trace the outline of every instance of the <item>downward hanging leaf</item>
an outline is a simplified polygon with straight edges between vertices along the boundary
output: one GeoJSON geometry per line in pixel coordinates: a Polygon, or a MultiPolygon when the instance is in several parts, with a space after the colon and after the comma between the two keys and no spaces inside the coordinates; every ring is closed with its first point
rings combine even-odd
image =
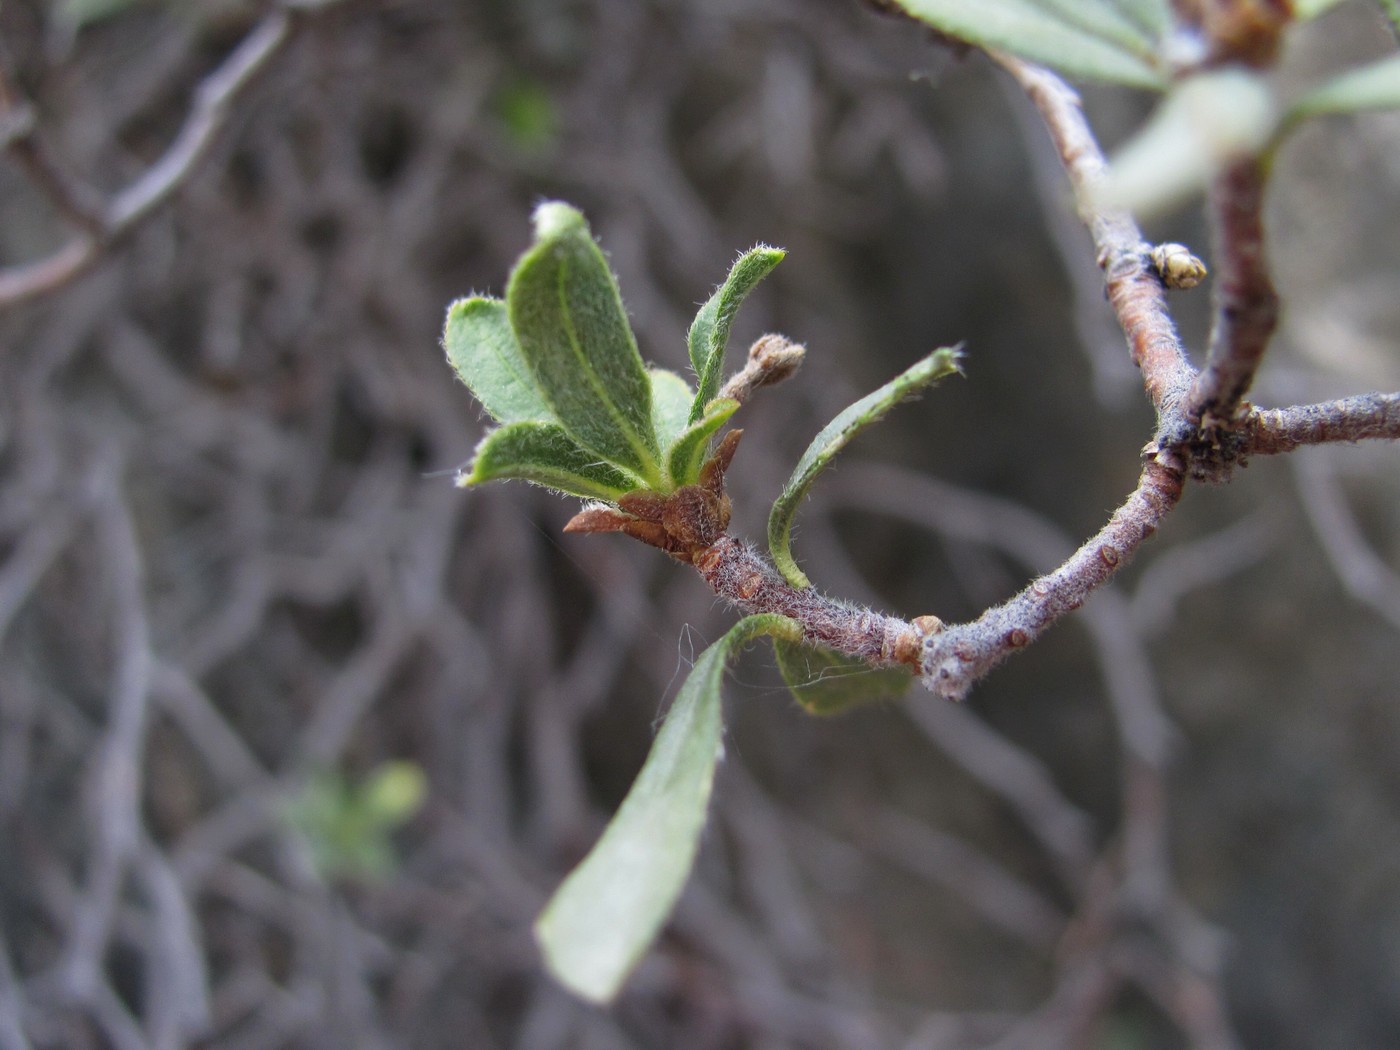
{"type": "Polygon", "coordinates": [[[723,361],[734,317],[743,300],[758,282],[783,260],[786,253],[782,250],[760,245],[742,255],[733,266],[725,281],[698,311],[688,334],[689,352],[692,366],[698,378],[698,389],[691,408],[690,421],[696,422],[719,391],[723,368],[723,361]]]}
{"type": "Polygon", "coordinates": [[[698,846],[721,747],[721,683],[726,662],[741,645],[763,634],[792,638],[800,637],[799,625],[785,617],[770,614],[746,617],[700,654],[668,714],[647,759],[622,806],[594,848],[557,891],[534,926],[550,972],[573,993],[596,1003],[609,1002],[658,934],[688,878],[698,846]]]}
{"type": "Polygon", "coordinates": [[[614,502],[623,494],[640,486],[639,480],[621,469],[600,459],[594,452],[580,447],[564,429],[554,424],[527,421],[508,425],[489,432],[479,444],[469,473],[459,477],[458,484],[462,486],[477,485],[491,480],[514,479],[529,481],[569,495],[614,502]]]}
{"type": "Polygon", "coordinates": [[[893,0],[897,6],[949,36],[983,48],[1004,50],[1072,76],[1159,90],[1166,86],[1167,78],[1154,62],[1155,43],[1102,0],[1093,0],[1078,10],[1067,0],[937,0],[893,0]]]}
{"type": "Polygon", "coordinates": [[[614,278],[581,213],[566,204],[552,201],[538,206],[534,216],[536,242],[512,272],[507,291],[508,316],[532,376],[558,420],[577,442],[611,462],[630,470],[651,485],[660,485],[659,452],[653,426],[650,382],[630,328],[614,278]]]}
{"type": "Polygon", "coordinates": [[[810,581],[796,564],[790,553],[790,531],[797,509],[817,476],[843,447],[865,427],[883,417],[894,405],[944,377],[959,371],[959,349],[944,348],[936,351],[872,393],[847,407],[815,437],[801,458],[792,476],[771,510],[768,529],[770,551],[776,566],[787,581],[795,587],[804,588],[810,586],[810,581]]]}
{"type": "Polygon", "coordinates": [[[509,322],[506,305],[503,301],[482,297],[473,297],[455,301],[449,308],[444,330],[443,342],[450,364],[490,415],[501,423],[552,419],[553,415],[533,379],[509,322]]]}
{"type": "Polygon", "coordinates": [[[873,668],[865,662],[823,647],[776,638],[774,645],[778,668],[794,697],[810,715],[832,715],[863,704],[901,696],[915,679],[912,670],[903,666],[873,668]]]}

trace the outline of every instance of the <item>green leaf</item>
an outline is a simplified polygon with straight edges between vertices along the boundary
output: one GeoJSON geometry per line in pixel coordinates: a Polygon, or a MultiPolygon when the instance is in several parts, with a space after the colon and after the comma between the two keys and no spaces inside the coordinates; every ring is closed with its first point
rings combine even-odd
{"type": "Polygon", "coordinates": [[[1301,21],[1312,20],[1338,4],[1342,0],[1293,0],[1293,13],[1295,18],[1301,21]]]}
{"type": "Polygon", "coordinates": [[[676,487],[696,483],[704,461],[710,437],[733,416],[740,406],[739,401],[729,398],[717,398],[709,404],[701,417],[679,436],[667,452],[668,469],[671,478],[676,487]]]}
{"type": "Polygon", "coordinates": [[[631,331],[614,278],[581,213],[562,202],[540,204],[534,215],[536,243],[520,260],[509,279],[506,297],[510,322],[533,378],[561,424],[579,443],[609,461],[632,471],[650,485],[662,484],[651,406],[651,385],[631,331]]]}
{"type": "Polygon", "coordinates": [[[1153,38],[1159,40],[1167,36],[1173,25],[1173,17],[1170,3],[1166,0],[1116,0],[1116,6],[1129,18],[1153,38]]]}
{"type": "Polygon", "coordinates": [[[832,715],[859,705],[902,695],[914,680],[913,671],[904,667],[884,667],[874,668],[862,661],[827,648],[776,638],[774,645],[778,668],[794,697],[810,715],[832,715]]]}
{"type": "MultiPolygon", "coordinates": [[[[1160,90],[1167,86],[1167,77],[1155,66],[1150,47],[1144,50],[1129,44],[1122,32],[1123,20],[1112,21],[1113,29],[1097,28],[1081,17],[1075,25],[1060,11],[1025,0],[913,0],[893,0],[899,7],[944,33],[979,47],[1006,50],[1071,76],[1160,90]]],[[[1061,3],[1053,6],[1066,10],[1069,5],[1061,3]]]]}
{"type": "Polygon", "coordinates": [[[1267,81],[1262,76],[1237,69],[1195,75],[1177,84],[1143,128],[1116,153],[1097,195],[1102,206],[1122,208],[1142,219],[1158,216],[1201,192],[1225,165],[1262,151],[1278,125],[1274,99],[1267,81]]]}
{"type": "Polygon", "coordinates": [[[1121,5],[1111,0],[1029,0],[1032,4],[1068,26],[1092,37],[1101,38],[1150,63],[1155,51],[1153,38],[1145,33],[1142,27],[1121,10],[1121,5]]]}
{"type": "Polygon", "coordinates": [[[1295,102],[1289,110],[1284,122],[1290,128],[1302,119],[1327,114],[1340,114],[1366,110],[1389,109],[1400,107],[1400,55],[1393,55],[1370,64],[1344,73],[1309,92],[1295,102]]]}
{"type": "Polygon", "coordinates": [[[787,581],[798,589],[810,586],[810,581],[796,564],[790,553],[790,530],[796,511],[816,477],[839,451],[858,433],[870,424],[877,421],[896,404],[946,376],[959,371],[959,349],[943,348],[932,353],[875,391],[846,408],[815,437],[801,458],[792,476],[771,510],[768,529],[769,546],[776,566],[787,581]]]}
{"type": "Polygon", "coordinates": [[[723,368],[723,361],[734,317],[744,298],[787,254],[784,250],[759,245],[739,257],[725,281],[700,308],[689,330],[688,341],[691,364],[698,378],[698,387],[690,413],[691,423],[698,420],[719,391],[723,368]]]}
{"type": "Polygon", "coordinates": [[[528,421],[508,425],[489,432],[478,445],[469,473],[458,478],[460,486],[477,485],[491,480],[512,479],[526,480],[569,495],[615,502],[623,493],[642,487],[640,480],[612,464],[603,461],[593,452],[582,447],[564,430],[555,424],[528,421]]]}
{"type": "Polygon", "coordinates": [[[721,683],[726,662],[741,645],[762,634],[800,638],[799,625],[786,617],[768,614],[746,617],[700,654],[668,713],[642,769],[619,810],[592,851],[561,885],[535,924],[535,934],[550,972],[573,993],[596,1003],[609,1002],[660,931],[689,876],[697,850],[721,748],[721,683]]]}
{"type": "Polygon", "coordinates": [[[652,367],[648,371],[651,387],[653,421],[660,447],[663,453],[687,427],[693,393],[685,379],[671,371],[652,367]]]}
{"type": "Polygon", "coordinates": [[[501,423],[553,419],[553,414],[532,378],[508,319],[506,305],[503,301],[482,297],[472,297],[456,301],[449,307],[444,330],[443,342],[450,364],[491,416],[501,423]]]}

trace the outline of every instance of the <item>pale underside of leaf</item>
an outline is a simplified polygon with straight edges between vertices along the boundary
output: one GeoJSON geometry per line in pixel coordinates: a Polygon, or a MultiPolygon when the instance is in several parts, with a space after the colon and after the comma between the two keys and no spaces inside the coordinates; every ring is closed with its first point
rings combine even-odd
{"type": "Polygon", "coordinates": [[[959,371],[959,351],[954,348],[943,348],[932,353],[875,391],[844,409],[813,440],[803,455],[782,493],[771,509],[768,530],[769,546],[775,565],[787,581],[797,588],[810,587],[810,581],[793,560],[790,549],[791,526],[797,510],[814,480],[837,453],[861,430],[880,419],[896,404],[941,379],[959,371]]]}
{"type": "Polygon", "coordinates": [[[474,485],[493,480],[526,480],[569,495],[615,502],[623,494],[641,486],[639,479],[579,445],[563,428],[555,424],[526,421],[507,425],[489,432],[478,446],[469,472],[459,478],[458,485],[474,485]]]}
{"type": "Polygon", "coordinates": [[[1400,107],[1400,55],[1393,55],[1371,64],[1345,72],[1305,94],[1290,107],[1284,123],[1290,126],[1300,119],[1327,114],[1339,114],[1369,110],[1380,110],[1400,107]]]}
{"type": "Polygon", "coordinates": [[[558,420],[580,444],[657,486],[661,481],[651,405],[651,385],[628,322],[613,275],[580,214],[568,206],[552,202],[537,209],[537,244],[518,262],[507,287],[509,318],[530,371],[558,420]]]}
{"type": "Polygon", "coordinates": [[[452,367],[492,417],[502,423],[552,419],[553,415],[532,377],[510,326],[505,302],[484,297],[471,297],[456,301],[449,308],[444,328],[443,345],[452,367]]]}
{"type": "Polygon", "coordinates": [[[668,713],[642,769],[619,810],[594,848],[558,889],[535,924],[535,934],[550,972],[573,993],[598,1004],[610,1001],[656,937],[673,908],[693,865],[721,750],[721,685],[726,662],[741,645],[763,633],[788,638],[801,637],[799,625],[785,617],[768,614],[746,617],[700,654],[668,713]]]}
{"type": "Polygon", "coordinates": [[[690,422],[698,420],[719,391],[723,369],[723,362],[734,317],[743,300],[760,280],[782,261],[786,252],[760,244],[742,255],[735,263],[725,281],[698,311],[688,334],[688,345],[692,366],[697,376],[698,386],[691,408],[690,422]]]}
{"type": "Polygon", "coordinates": [[[1178,81],[1144,126],[1113,154],[1106,177],[1096,190],[1100,206],[1123,208],[1141,219],[1155,217],[1194,198],[1227,164],[1262,151],[1279,124],[1270,83],[1259,74],[1234,69],[1200,74],[1178,81]]]}
{"type": "Polygon", "coordinates": [[[674,484],[680,486],[696,483],[705,458],[711,436],[733,416],[740,406],[739,401],[729,398],[721,398],[713,401],[707,406],[703,415],[680,435],[666,453],[669,474],[674,484]]]}
{"type": "Polygon", "coordinates": [[[1144,38],[1122,28],[1128,23],[1122,19],[1113,19],[1111,34],[1102,27],[1072,23],[1051,7],[1053,0],[1042,6],[1027,0],[904,0],[894,0],[904,10],[950,36],[980,47],[1008,51],[1073,77],[1107,81],[1156,90],[1166,87],[1167,79],[1153,63],[1151,44],[1144,38]]]}
{"type": "Polygon", "coordinates": [[[864,662],[827,648],[775,638],[774,646],[778,667],[793,696],[810,715],[829,715],[839,713],[853,707],[902,695],[914,680],[914,673],[906,667],[889,667],[873,668],[864,662]]]}
{"type": "Polygon", "coordinates": [[[1115,5],[1131,20],[1153,39],[1162,40],[1170,31],[1173,24],[1173,14],[1169,0],[1115,0],[1115,5]]]}

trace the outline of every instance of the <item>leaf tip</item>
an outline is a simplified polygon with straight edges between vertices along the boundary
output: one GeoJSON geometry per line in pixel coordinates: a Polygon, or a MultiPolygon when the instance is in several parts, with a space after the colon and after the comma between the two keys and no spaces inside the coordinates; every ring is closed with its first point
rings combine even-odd
{"type": "Polygon", "coordinates": [[[577,229],[586,229],[586,220],[579,210],[566,203],[559,201],[545,201],[538,204],[531,217],[536,239],[541,241],[559,236],[577,229]]]}

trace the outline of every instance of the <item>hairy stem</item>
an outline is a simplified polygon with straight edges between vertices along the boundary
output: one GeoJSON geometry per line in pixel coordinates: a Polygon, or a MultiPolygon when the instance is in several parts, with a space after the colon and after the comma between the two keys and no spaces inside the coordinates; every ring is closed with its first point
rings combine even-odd
{"type": "Polygon", "coordinates": [[[1400,393],[1369,393],[1316,404],[1292,406],[1279,409],[1253,411],[1243,425],[1248,453],[1273,454],[1290,452],[1302,446],[1373,439],[1400,439],[1400,393]]]}
{"type": "Polygon", "coordinates": [[[794,588],[752,547],[727,535],[694,556],[693,564],[717,594],[746,613],[778,613],[796,620],[802,627],[804,641],[826,647],[874,664],[904,663],[917,668],[923,632],[931,625],[927,618],[911,623],[824,596],[814,588],[794,588]]]}

